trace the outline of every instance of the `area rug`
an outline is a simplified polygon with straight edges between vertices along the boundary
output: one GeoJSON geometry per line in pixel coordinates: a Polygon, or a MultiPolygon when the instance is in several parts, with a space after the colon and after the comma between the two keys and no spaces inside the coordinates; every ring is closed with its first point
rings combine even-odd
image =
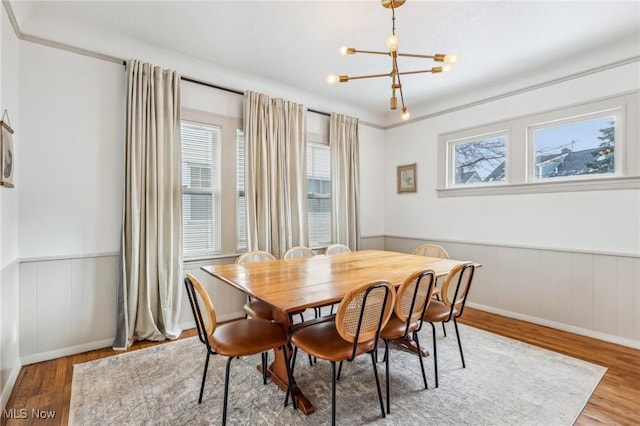
{"type": "MultiPolygon", "coordinates": [[[[370,357],[364,356],[344,365],[337,389],[337,423],[344,425],[465,425],[572,425],[607,369],[602,367],[461,324],[460,329],[467,368],[462,368],[453,327],[445,338],[438,327],[439,388],[434,388],[432,358],[424,358],[430,389],[424,390],[417,356],[396,346],[391,348],[391,414],[382,419],[377,398],[370,357]]],[[[70,412],[70,425],[143,425],[197,425],[220,424],[226,358],[212,355],[202,404],[197,403],[200,381],[205,359],[205,348],[195,337],[74,366],[70,412]]],[[[294,377],[317,411],[308,416],[283,405],[284,393],[269,381],[265,386],[255,366],[261,362],[259,355],[232,360],[228,418],[228,423],[235,425],[324,425],[331,422],[331,372],[330,363],[319,361],[312,368],[306,356],[298,356],[294,377]]],[[[421,344],[431,349],[431,329],[427,325],[420,334],[421,344]]],[[[379,372],[384,395],[384,363],[379,363],[379,372]]]]}

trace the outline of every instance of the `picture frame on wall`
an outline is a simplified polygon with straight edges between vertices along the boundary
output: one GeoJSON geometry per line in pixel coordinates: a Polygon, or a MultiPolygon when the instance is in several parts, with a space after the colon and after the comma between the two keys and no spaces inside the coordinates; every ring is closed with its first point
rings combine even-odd
{"type": "Polygon", "coordinates": [[[14,188],[13,180],[15,172],[15,160],[12,135],[13,135],[14,131],[6,121],[0,121],[0,126],[1,130],[0,137],[0,185],[10,188],[14,188]]]}
{"type": "Polygon", "coordinates": [[[417,184],[416,163],[410,164],[397,166],[397,193],[406,193],[417,192],[417,184]]]}

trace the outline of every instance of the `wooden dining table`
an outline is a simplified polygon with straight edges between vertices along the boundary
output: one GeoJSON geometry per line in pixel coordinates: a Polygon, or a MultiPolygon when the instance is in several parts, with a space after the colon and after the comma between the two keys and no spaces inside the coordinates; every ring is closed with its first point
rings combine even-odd
{"type": "MultiPolygon", "coordinates": [[[[407,276],[418,270],[433,269],[437,276],[444,276],[456,265],[463,262],[458,260],[437,258],[380,250],[361,250],[345,253],[262,262],[239,264],[231,264],[204,266],[202,270],[250,296],[270,304],[273,308],[274,321],[280,323],[289,333],[300,325],[293,323],[292,314],[300,312],[308,308],[316,308],[337,303],[356,285],[373,280],[387,280],[397,287],[407,276]]],[[[281,348],[275,351],[275,359],[268,369],[271,380],[285,392],[288,385],[285,354],[281,348]]],[[[305,414],[311,414],[314,410],[313,406],[295,382],[293,387],[298,407],[305,414]]]]}

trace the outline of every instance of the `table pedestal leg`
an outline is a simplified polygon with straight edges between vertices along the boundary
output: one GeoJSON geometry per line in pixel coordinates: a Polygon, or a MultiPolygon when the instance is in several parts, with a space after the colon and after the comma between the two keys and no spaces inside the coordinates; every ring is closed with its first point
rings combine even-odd
{"type": "MultiPolygon", "coordinates": [[[[288,375],[286,365],[287,359],[291,359],[291,349],[287,346],[287,354],[284,353],[283,348],[279,348],[274,350],[275,357],[273,362],[268,368],[268,374],[272,381],[282,390],[286,393],[288,386],[288,375]]],[[[296,399],[298,409],[306,415],[308,415],[314,412],[314,407],[297,385],[294,380],[293,387],[293,395],[296,399]]],[[[288,331],[292,323],[291,319],[289,315],[274,309],[273,312],[274,321],[282,325],[288,331]]],[[[258,370],[262,373],[262,366],[258,364],[258,370]]]]}
{"type": "MultiPolygon", "coordinates": [[[[282,391],[286,392],[288,385],[288,377],[285,362],[285,357],[281,348],[275,350],[275,358],[273,363],[268,368],[268,374],[272,382],[276,384],[282,391]]],[[[294,381],[293,388],[293,394],[296,399],[298,409],[306,415],[313,413],[315,411],[313,406],[306,396],[302,392],[294,381]]],[[[257,369],[262,373],[262,366],[258,364],[257,369]]],[[[289,354],[290,359],[290,350],[288,350],[289,354]]]]}
{"type": "Polygon", "coordinates": [[[409,336],[405,336],[407,337],[392,340],[397,344],[405,348],[409,351],[415,353],[420,353],[424,357],[429,357],[429,352],[416,344],[409,336]]]}

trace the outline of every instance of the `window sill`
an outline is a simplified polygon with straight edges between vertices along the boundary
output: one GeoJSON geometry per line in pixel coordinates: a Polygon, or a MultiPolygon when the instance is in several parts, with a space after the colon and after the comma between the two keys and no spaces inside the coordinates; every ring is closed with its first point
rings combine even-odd
{"type": "Polygon", "coordinates": [[[449,188],[440,188],[436,189],[439,198],[471,196],[528,194],[591,191],[631,189],[640,189],[640,177],[635,176],[633,177],[622,177],[578,180],[546,182],[536,182],[517,184],[503,184],[492,186],[476,186],[449,188]]]}

